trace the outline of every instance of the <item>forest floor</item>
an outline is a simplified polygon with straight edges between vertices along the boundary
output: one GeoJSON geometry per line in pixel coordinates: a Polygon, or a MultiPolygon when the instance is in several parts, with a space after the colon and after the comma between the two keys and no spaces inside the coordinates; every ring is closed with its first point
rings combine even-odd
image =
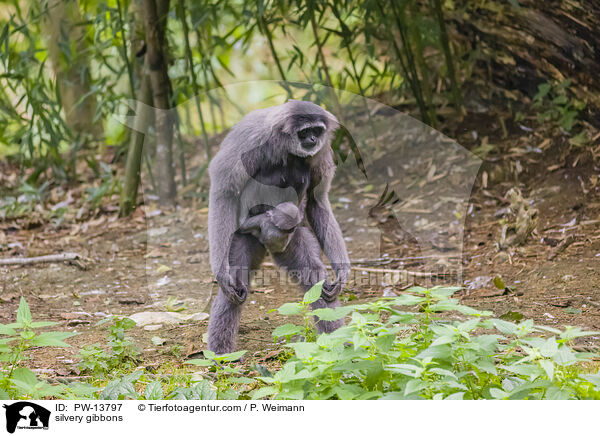
{"type": "MultiPolygon", "coordinates": [[[[77,376],[78,348],[93,343],[106,344],[106,324],[95,325],[107,315],[131,315],[142,312],[162,312],[168,319],[149,321],[150,327],[136,327],[129,332],[141,353],[142,366],[155,368],[168,361],[180,363],[203,349],[211,296],[217,291],[208,263],[207,208],[191,202],[169,212],[151,204],[141,207],[129,218],[119,219],[114,206],[105,207],[87,221],[65,221],[58,226],[45,223],[38,225],[22,218],[0,222],[0,258],[68,252],[76,252],[92,260],[85,270],[66,263],[0,267],[0,323],[13,323],[21,295],[27,299],[35,320],[53,320],[60,324],[51,329],[81,333],[67,341],[74,347],[33,349],[27,365],[52,376],[77,376]],[[194,319],[178,320],[168,308],[184,303],[182,315],[195,315],[194,319]],[[151,341],[156,335],[164,340],[160,346],[151,341]]],[[[459,237],[463,247],[451,276],[411,277],[411,283],[427,285],[434,278],[436,283],[465,286],[457,295],[463,304],[491,310],[497,315],[513,320],[532,318],[543,325],[574,325],[600,331],[600,198],[596,157],[570,153],[559,160],[555,151],[560,138],[553,136],[551,128],[533,133],[512,125],[504,135],[496,118],[468,117],[450,134],[469,149],[481,144],[482,136],[502,137],[503,148],[512,152],[486,158],[477,175],[477,181],[465,206],[464,231],[450,230],[448,240],[459,237]],[[508,190],[519,187],[520,203],[511,213],[508,190]],[[502,238],[503,225],[507,233],[524,234],[523,239],[509,242],[502,238]]],[[[402,218],[371,210],[380,243],[379,254],[364,260],[365,242],[360,238],[354,206],[376,201],[383,188],[368,180],[350,182],[342,170],[330,192],[334,212],[339,221],[357,274],[348,284],[341,298],[344,302],[367,300],[401,293],[410,283],[387,278],[363,285],[359,279],[364,273],[400,269],[426,273],[446,266],[444,256],[456,255],[454,247],[447,249],[443,243],[437,244],[439,256],[427,254],[422,242],[402,231],[402,218]]],[[[249,360],[265,362],[280,353],[271,336],[272,329],[286,321],[272,309],[301,297],[298,288],[273,280],[257,283],[246,302],[241,323],[238,349],[250,350],[249,360]]],[[[583,348],[596,348],[600,341],[600,334],[579,343],[583,348]]],[[[372,158],[374,167],[390,165],[389,157],[372,158]]],[[[431,182],[437,172],[417,172],[431,182]]],[[[276,272],[267,259],[266,271],[276,272]]]]}

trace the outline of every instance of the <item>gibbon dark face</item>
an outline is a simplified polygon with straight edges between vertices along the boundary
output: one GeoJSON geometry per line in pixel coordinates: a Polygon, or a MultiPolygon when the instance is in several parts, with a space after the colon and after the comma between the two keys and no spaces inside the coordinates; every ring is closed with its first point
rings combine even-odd
{"type": "Polygon", "coordinates": [[[320,141],[323,134],[325,130],[324,126],[316,125],[318,126],[307,127],[301,130],[297,133],[298,138],[300,141],[302,148],[309,150],[313,149],[320,141]]]}

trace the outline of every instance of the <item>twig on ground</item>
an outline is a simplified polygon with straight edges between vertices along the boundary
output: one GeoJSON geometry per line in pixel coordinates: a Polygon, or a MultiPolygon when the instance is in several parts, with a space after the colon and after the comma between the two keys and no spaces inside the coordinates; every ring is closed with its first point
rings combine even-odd
{"type": "MultiPolygon", "coordinates": [[[[434,272],[424,272],[412,271],[400,269],[395,269],[373,268],[352,266],[350,270],[385,274],[404,275],[423,278],[444,277],[452,276],[454,273],[434,272]]],[[[266,262],[262,265],[269,267],[275,267],[274,263],[266,262]]],[[[332,269],[329,265],[326,269],[332,269]]]]}
{"type": "Polygon", "coordinates": [[[41,263],[56,263],[65,261],[83,270],[87,269],[91,260],[79,254],[70,252],[63,253],[34,257],[16,257],[0,259],[0,266],[17,265],[29,265],[41,263]]]}

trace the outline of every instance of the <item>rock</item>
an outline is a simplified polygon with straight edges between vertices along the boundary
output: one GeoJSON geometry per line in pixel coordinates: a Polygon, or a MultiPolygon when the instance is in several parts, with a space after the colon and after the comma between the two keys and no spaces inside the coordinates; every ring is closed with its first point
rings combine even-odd
{"type": "Polygon", "coordinates": [[[199,312],[192,314],[173,313],[171,313],[182,321],[201,321],[208,318],[210,314],[203,312],[199,312]]]}
{"type": "Polygon", "coordinates": [[[157,336],[155,336],[151,338],[151,341],[154,345],[159,346],[165,344],[166,340],[157,336]]]}
{"type": "Polygon", "coordinates": [[[466,279],[465,284],[467,284],[467,290],[473,290],[478,289],[484,287],[488,285],[492,279],[492,277],[488,276],[477,276],[471,280],[467,280],[466,279]]]}
{"type": "Polygon", "coordinates": [[[393,291],[393,288],[389,287],[387,287],[383,289],[383,297],[395,297],[399,296],[393,291]]]}
{"type": "Polygon", "coordinates": [[[184,314],[173,312],[140,312],[134,314],[129,317],[136,322],[136,325],[150,331],[156,330],[162,327],[162,324],[172,325],[187,321],[200,321],[208,318],[209,314],[202,312],[191,314],[184,314]]]}
{"type": "Polygon", "coordinates": [[[159,287],[169,284],[171,281],[171,279],[167,276],[166,275],[164,276],[156,282],[156,286],[159,287]]]}
{"type": "Polygon", "coordinates": [[[148,230],[148,236],[151,237],[155,237],[160,236],[167,233],[168,232],[168,228],[166,227],[162,227],[160,228],[152,228],[148,230]]]}
{"type": "Polygon", "coordinates": [[[169,324],[177,324],[182,321],[179,317],[175,316],[176,314],[169,312],[141,312],[133,314],[129,318],[135,321],[138,327],[142,327],[150,325],[169,324]]]}
{"type": "Polygon", "coordinates": [[[209,314],[204,312],[193,313],[192,315],[190,319],[190,320],[195,321],[201,321],[209,318],[209,314]]]}

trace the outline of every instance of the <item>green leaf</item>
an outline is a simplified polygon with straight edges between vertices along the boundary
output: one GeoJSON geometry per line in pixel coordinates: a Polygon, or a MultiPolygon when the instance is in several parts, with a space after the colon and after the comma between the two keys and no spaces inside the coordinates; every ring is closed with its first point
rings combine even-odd
{"type": "Polygon", "coordinates": [[[422,389],[426,387],[426,383],[422,380],[418,379],[414,379],[409,381],[406,385],[405,392],[404,390],[404,395],[409,395],[414,392],[418,392],[422,390],[422,389]]]}
{"type": "Polygon", "coordinates": [[[553,379],[554,371],[554,365],[552,361],[548,360],[539,360],[539,363],[546,373],[550,381],[554,380],[553,379]]]}
{"type": "Polygon", "coordinates": [[[431,295],[434,297],[441,299],[446,299],[450,297],[455,293],[462,289],[461,287],[435,287],[431,289],[431,295]]]}
{"type": "Polygon", "coordinates": [[[212,389],[210,384],[208,380],[202,380],[197,383],[193,385],[192,390],[194,397],[193,399],[204,400],[217,400],[217,390],[212,389]]]}
{"type": "Polygon", "coordinates": [[[518,327],[516,324],[500,319],[494,319],[492,320],[491,320],[495,328],[501,332],[501,333],[511,335],[515,335],[518,331],[518,327]]]}
{"type": "Polygon", "coordinates": [[[524,317],[524,315],[518,312],[514,311],[510,311],[500,316],[501,319],[507,321],[521,321],[524,317]]]}
{"type": "Polygon", "coordinates": [[[295,342],[297,343],[286,344],[287,347],[294,349],[296,356],[301,360],[305,359],[309,359],[319,348],[317,344],[313,342],[295,342]]]}
{"type": "Polygon", "coordinates": [[[129,397],[130,398],[137,399],[138,395],[132,382],[127,380],[121,379],[110,381],[101,393],[100,392],[99,399],[102,400],[116,400],[125,398],[129,397]]]}
{"type": "Polygon", "coordinates": [[[260,399],[277,394],[278,393],[278,389],[274,386],[266,386],[268,387],[263,387],[257,390],[253,391],[252,396],[251,395],[252,400],[256,400],[260,399]]]}
{"type": "Polygon", "coordinates": [[[119,320],[119,326],[123,328],[124,330],[128,330],[136,326],[136,322],[130,318],[124,317],[123,318],[119,320]]]}
{"type": "Polygon", "coordinates": [[[322,289],[324,281],[320,281],[307,291],[304,296],[303,301],[306,305],[312,303],[316,301],[321,297],[322,289]]]}
{"type": "Polygon", "coordinates": [[[203,350],[203,354],[206,359],[210,359],[213,360],[216,358],[216,354],[213,352],[209,350],[203,350]]]}
{"type": "Polygon", "coordinates": [[[42,346],[65,347],[70,347],[70,345],[62,341],[73,336],[77,335],[77,333],[67,332],[44,332],[37,335],[31,340],[31,346],[42,346]]]}
{"type": "Polygon", "coordinates": [[[540,348],[540,353],[545,357],[553,357],[558,351],[558,344],[556,341],[555,337],[551,337],[547,339],[546,339],[543,344],[540,348]]]}
{"type": "Polygon", "coordinates": [[[214,365],[216,363],[212,360],[206,359],[192,359],[184,362],[184,364],[194,365],[204,367],[209,367],[214,365]]]}
{"type": "Polygon", "coordinates": [[[496,388],[490,388],[490,394],[493,398],[498,399],[506,399],[508,396],[508,394],[504,391],[500,389],[496,388]]]}
{"type": "Polygon", "coordinates": [[[36,375],[31,370],[27,368],[19,367],[13,371],[12,380],[21,382],[22,386],[27,386],[34,387],[38,382],[36,375]]]}
{"type": "Polygon", "coordinates": [[[302,333],[303,329],[302,327],[289,323],[278,327],[272,332],[272,336],[276,338],[290,336],[302,333]]]}
{"type": "Polygon", "coordinates": [[[16,331],[11,327],[7,326],[9,325],[0,324],[0,334],[5,335],[11,336],[15,336],[16,335],[16,331]]]}
{"type": "Polygon", "coordinates": [[[326,308],[316,309],[310,312],[308,315],[317,317],[321,320],[326,321],[335,321],[343,318],[350,313],[353,309],[350,307],[338,307],[336,308],[326,308]]]}
{"type": "Polygon", "coordinates": [[[581,377],[583,378],[594,385],[595,390],[600,392],[600,374],[598,373],[596,374],[583,374],[581,377]]]}
{"type": "Polygon", "coordinates": [[[401,306],[413,306],[418,305],[424,302],[425,298],[420,296],[416,296],[411,294],[403,294],[393,298],[393,304],[401,306]]]}
{"type": "Polygon", "coordinates": [[[164,398],[164,394],[162,386],[159,381],[153,381],[147,385],[144,392],[144,396],[146,400],[161,400],[164,398]]]}
{"type": "Polygon", "coordinates": [[[59,323],[47,321],[37,321],[39,322],[34,322],[30,323],[30,327],[34,329],[37,328],[41,328],[51,326],[58,324],[59,323]]]}
{"type": "Polygon", "coordinates": [[[503,290],[506,289],[506,286],[503,280],[500,276],[496,276],[493,281],[494,285],[497,289],[503,290]]]}
{"type": "Polygon", "coordinates": [[[458,330],[462,332],[470,332],[476,328],[477,328],[480,321],[477,317],[472,319],[468,320],[457,325],[458,330]]]}
{"type": "Polygon", "coordinates": [[[286,303],[277,309],[280,314],[283,315],[298,315],[302,313],[302,309],[300,304],[296,303],[286,303]]]}
{"type": "Polygon", "coordinates": [[[431,343],[430,347],[435,347],[441,345],[448,344],[454,342],[456,339],[455,335],[447,335],[445,336],[441,336],[436,339],[431,343]]]}
{"type": "Polygon", "coordinates": [[[242,356],[246,354],[248,350],[241,350],[236,352],[235,352],[216,356],[215,359],[220,361],[223,362],[232,362],[240,360],[242,356]]]}
{"type": "Polygon", "coordinates": [[[19,306],[17,312],[17,323],[24,325],[29,325],[32,321],[32,316],[28,305],[24,297],[21,295],[19,306]]]}

